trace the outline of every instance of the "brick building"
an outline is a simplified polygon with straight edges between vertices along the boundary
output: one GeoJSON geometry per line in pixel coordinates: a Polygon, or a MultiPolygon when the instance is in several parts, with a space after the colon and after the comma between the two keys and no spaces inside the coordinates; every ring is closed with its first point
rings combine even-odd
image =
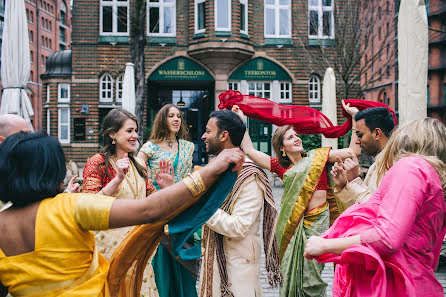
{"type": "MultiPolygon", "coordinates": [[[[361,68],[367,68],[361,79],[361,84],[363,88],[363,99],[386,103],[398,113],[398,71],[397,46],[398,39],[397,28],[398,11],[400,0],[373,0],[379,2],[378,5],[369,5],[370,0],[363,0],[363,14],[372,16],[375,21],[372,34],[369,39],[370,45],[367,50],[367,54],[361,62],[361,68]]],[[[428,96],[427,106],[428,116],[435,117],[446,123],[446,6],[446,0],[426,0],[429,29],[429,57],[427,90],[428,96]]]]}
{"type": "MultiPolygon", "coordinates": [[[[34,110],[34,115],[31,119],[34,129],[39,131],[42,127],[42,83],[40,77],[45,71],[46,60],[51,53],[64,49],[69,47],[71,42],[71,12],[69,0],[20,0],[25,2],[26,14],[28,22],[30,57],[31,64],[29,81],[26,90],[34,110]]],[[[0,32],[2,33],[3,29],[4,11],[5,0],[1,0],[0,5],[0,32]]]]}
{"type": "MultiPolygon", "coordinates": [[[[164,103],[171,102],[180,106],[184,113],[195,146],[194,163],[206,161],[203,144],[200,139],[209,115],[218,106],[218,95],[229,88],[273,100],[283,104],[310,105],[317,108],[321,106],[323,73],[313,68],[302,45],[314,44],[314,51],[319,51],[319,40],[334,39],[334,2],[329,0],[176,0],[146,1],[147,13],[145,60],[145,70],[147,89],[144,99],[144,117],[142,121],[146,140],[155,114],[164,103]]],[[[121,105],[122,81],[126,63],[130,61],[129,31],[134,0],[73,0],[72,65],[71,78],[57,77],[57,70],[45,74],[43,84],[44,119],[52,136],[59,137],[68,158],[83,163],[90,156],[98,152],[100,140],[98,134],[102,120],[111,108],[121,105]]],[[[263,151],[271,153],[272,125],[250,120],[249,126],[254,143],[263,151]]]]}

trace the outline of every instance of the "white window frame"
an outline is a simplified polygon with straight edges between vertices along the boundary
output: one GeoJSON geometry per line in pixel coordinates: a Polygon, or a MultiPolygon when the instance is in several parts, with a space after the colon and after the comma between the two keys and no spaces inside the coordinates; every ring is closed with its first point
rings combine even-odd
{"type": "Polygon", "coordinates": [[[69,106],[65,106],[63,105],[58,107],[58,138],[60,143],[65,144],[69,144],[70,142],[70,110],[69,106]],[[62,126],[66,126],[68,130],[68,137],[66,138],[62,138],[61,131],[62,126]],[[66,110],[67,112],[67,123],[62,123],[61,118],[61,114],[62,110],[66,110]]]}
{"type": "Polygon", "coordinates": [[[291,38],[291,27],[292,29],[291,22],[291,0],[289,0],[289,4],[285,5],[281,5],[279,0],[274,0],[274,4],[267,4],[266,1],[268,0],[264,0],[264,27],[265,37],[268,38],[291,38]],[[289,34],[285,35],[286,34],[280,34],[280,10],[284,9],[288,11],[288,17],[289,21],[288,28],[289,34]],[[266,13],[267,9],[271,9],[274,10],[275,15],[274,34],[267,34],[267,26],[270,24],[267,24],[266,19],[266,13]]]}
{"type": "MultiPolygon", "coordinates": [[[[231,0],[215,0],[214,8],[214,15],[215,27],[215,31],[231,31],[231,0]],[[219,13],[218,4],[219,1],[226,1],[228,6],[227,13],[228,11],[227,20],[228,27],[218,27],[218,20],[219,18],[218,11],[219,13]]],[[[226,16],[220,16],[224,18],[226,16]]]]}
{"type": "Polygon", "coordinates": [[[320,79],[317,75],[313,74],[309,77],[308,84],[308,97],[310,105],[320,105],[321,103],[321,86],[320,79]],[[313,91],[310,91],[310,85],[313,85],[313,91]],[[317,87],[317,89],[314,88],[317,87]]]}
{"type": "MultiPolygon", "coordinates": [[[[204,33],[206,30],[206,26],[205,24],[205,28],[201,29],[198,29],[198,5],[202,3],[204,3],[205,6],[206,4],[206,0],[193,0],[195,1],[194,6],[194,24],[195,34],[202,33],[204,33]]],[[[206,15],[203,15],[204,19],[206,19],[206,15]]],[[[206,10],[205,11],[206,13],[206,10]]]]}
{"type": "Polygon", "coordinates": [[[279,98],[278,98],[280,103],[292,103],[292,86],[291,82],[287,81],[280,81],[279,84],[279,98]],[[288,90],[284,89],[287,87],[285,86],[288,86],[288,90]],[[288,98],[286,98],[286,94],[288,94],[288,98]]]}
{"type": "Polygon", "coordinates": [[[129,0],[125,1],[111,0],[108,1],[104,0],[100,0],[100,25],[99,23],[100,31],[100,35],[107,36],[119,36],[128,35],[129,33],[129,0]],[[112,32],[103,32],[103,7],[112,7],[112,32]],[[127,7],[127,32],[118,32],[118,7],[127,7]]]}
{"type": "Polygon", "coordinates": [[[334,39],[334,8],[333,8],[335,0],[331,0],[331,6],[323,6],[323,0],[308,0],[308,34],[309,38],[318,39],[334,39]],[[310,12],[313,11],[317,11],[318,15],[318,34],[316,35],[310,35],[310,12]],[[330,12],[331,17],[330,20],[331,24],[330,25],[331,31],[329,36],[323,35],[323,13],[325,12],[330,12]],[[310,5],[312,1],[316,1],[319,3],[316,5],[310,5]]]}
{"type": "Polygon", "coordinates": [[[122,97],[123,85],[124,73],[123,73],[119,75],[116,80],[116,102],[118,103],[122,103],[122,97]]]}
{"type": "Polygon", "coordinates": [[[69,103],[70,101],[70,92],[71,92],[70,88],[70,84],[66,83],[59,83],[58,86],[58,103],[69,103]],[[63,87],[66,87],[68,91],[68,96],[66,98],[62,97],[62,96],[61,92],[63,87]]]}
{"type": "Polygon", "coordinates": [[[158,0],[161,2],[153,2],[147,1],[147,11],[146,15],[147,19],[147,35],[150,36],[167,36],[171,37],[176,36],[176,1],[169,2],[165,2],[165,0],[158,0]],[[151,7],[158,7],[159,9],[159,25],[160,31],[159,33],[151,33],[149,32],[150,26],[150,16],[149,12],[151,7]],[[168,7],[172,8],[173,15],[172,16],[172,23],[173,29],[171,33],[160,32],[164,29],[164,11],[166,7],[168,7]]]}
{"type": "Polygon", "coordinates": [[[48,131],[46,131],[48,135],[50,135],[51,119],[51,112],[50,108],[47,108],[47,118],[46,127],[47,125],[46,130],[48,131]]]}
{"type": "Polygon", "coordinates": [[[46,96],[46,102],[44,103],[49,104],[50,102],[50,86],[48,83],[46,86],[46,94],[47,98],[46,96]]]}
{"type": "Polygon", "coordinates": [[[258,97],[264,98],[271,100],[273,99],[273,82],[271,81],[248,81],[248,94],[251,95],[258,97]],[[265,90],[265,84],[269,84],[270,85],[270,89],[269,90],[265,90]],[[254,89],[250,89],[250,84],[254,84],[255,86],[255,88],[254,89]],[[257,84],[261,84],[262,86],[262,88],[261,89],[257,89],[257,84]],[[269,92],[269,98],[268,98],[265,96],[265,92],[269,92]],[[260,92],[262,94],[257,94],[260,92]]]}
{"type": "Polygon", "coordinates": [[[245,21],[245,28],[240,27],[240,32],[243,34],[248,35],[248,0],[240,0],[240,4],[245,6],[245,11],[243,17],[241,14],[241,18],[244,17],[245,21]]]}
{"type": "Polygon", "coordinates": [[[104,73],[101,77],[99,83],[99,101],[102,103],[112,103],[113,101],[113,77],[108,73],[104,73]],[[107,79],[107,83],[110,83],[110,89],[108,88],[103,88],[103,84],[106,77],[107,79]],[[103,97],[103,92],[105,91],[110,92],[110,98],[107,97],[103,97]]]}
{"type": "Polygon", "coordinates": [[[228,90],[231,90],[240,91],[240,82],[238,81],[229,81],[228,84],[228,90]]]}

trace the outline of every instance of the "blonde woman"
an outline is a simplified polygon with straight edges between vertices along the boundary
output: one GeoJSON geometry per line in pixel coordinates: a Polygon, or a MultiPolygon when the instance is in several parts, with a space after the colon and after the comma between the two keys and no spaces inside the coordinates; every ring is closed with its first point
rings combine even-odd
{"type": "Polygon", "coordinates": [[[446,126],[436,119],[424,118],[407,124],[397,129],[382,152],[382,157],[377,164],[379,178],[382,178],[380,185],[367,202],[354,205],[344,212],[327,232],[320,237],[310,237],[306,244],[305,255],[309,259],[316,257],[319,262],[337,262],[332,296],[357,296],[361,291],[361,296],[425,296],[438,297],[443,296],[443,287],[436,279],[433,272],[438,262],[441,246],[446,230],[446,206],[445,199],[446,177],[446,126]]]}

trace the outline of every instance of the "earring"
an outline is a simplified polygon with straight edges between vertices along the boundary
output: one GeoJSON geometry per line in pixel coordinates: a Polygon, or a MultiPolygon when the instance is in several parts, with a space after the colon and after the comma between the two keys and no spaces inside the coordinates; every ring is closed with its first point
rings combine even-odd
{"type": "Polygon", "coordinates": [[[285,151],[282,151],[282,156],[285,157],[286,157],[286,155],[285,151]]]}
{"type": "Polygon", "coordinates": [[[117,143],[116,142],[115,139],[112,139],[112,143],[113,145],[117,143]]]}

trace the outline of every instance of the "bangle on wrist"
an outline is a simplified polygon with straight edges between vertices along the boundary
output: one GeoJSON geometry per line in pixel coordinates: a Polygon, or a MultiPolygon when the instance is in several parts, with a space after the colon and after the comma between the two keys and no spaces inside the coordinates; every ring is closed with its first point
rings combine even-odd
{"type": "Polygon", "coordinates": [[[194,197],[198,197],[207,190],[202,179],[199,173],[197,171],[191,174],[189,173],[187,177],[183,179],[184,184],[185,184],[194,197]]]}

